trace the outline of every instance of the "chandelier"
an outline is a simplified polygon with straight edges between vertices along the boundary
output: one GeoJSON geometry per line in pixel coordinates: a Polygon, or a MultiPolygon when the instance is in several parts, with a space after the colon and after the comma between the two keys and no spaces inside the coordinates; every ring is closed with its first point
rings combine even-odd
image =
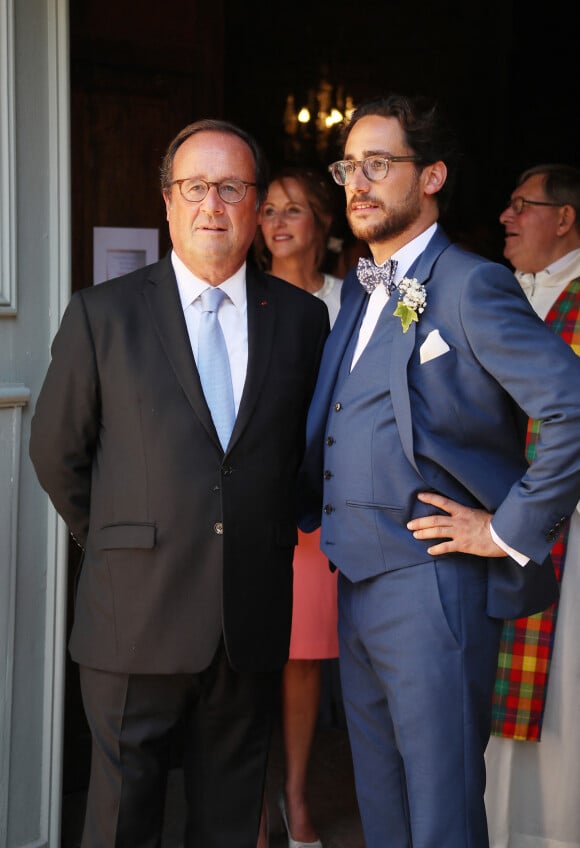
{"type": "Polygon", "coordinates": [[[295,148],[301,148],[308,141],[314,145],[317,153],[321,156],[325,155],[331,141],[335,139],[338,131],[344,123],[349,121],[355,109],[353,98],[345,93],[343,85],[334,85],[322,77],[317,87],[309,90],[306,99],[297,105],[294,92],[287,95],[283,121],[285,134],[293,141],[295,148]]]}

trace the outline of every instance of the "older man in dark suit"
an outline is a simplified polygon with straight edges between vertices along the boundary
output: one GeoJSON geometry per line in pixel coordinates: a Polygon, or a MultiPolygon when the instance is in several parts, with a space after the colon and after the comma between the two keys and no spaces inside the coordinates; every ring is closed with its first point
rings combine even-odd
{"type": "Polygon", "coordinates": [[[255,848],[274,702],[289,643],[293,549],[296,542],[295,477],[303,451],[305,420],[328,324],[326,306],[311,296],[246,264],[266,183],[265,165],[256,142],[240,128],[223,121],[202,121],[184,128],[170,144],[162,168],[162,185],[173,251],[157,264],[73,295],[53,344],[52,359],[33,417],[30,451],[40,481],[84,552],[77,592],[70,652],[80,665],[83,700],[93,739],[92,767],[82,848],[141,848],[159,846],[171,735],[176,725],[183,726],[185,745],[184,771],[188,813],[184,845],[208,848],[255,848]],[[206,352],[204,311],[218,316],[211,330],[223,350],[227,376],[205,375],[221,356],[206,352]],[[225,418],[213,403],[213,390],[220,385],[227,396],[225,418]],[[201,305],[218,288],[220,304],[201,305]]]}

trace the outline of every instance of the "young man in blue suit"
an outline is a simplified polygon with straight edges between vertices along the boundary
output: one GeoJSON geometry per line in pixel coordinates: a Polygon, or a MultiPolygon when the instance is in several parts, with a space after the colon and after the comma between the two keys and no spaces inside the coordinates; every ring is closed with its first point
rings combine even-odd
{"type": "Polygon", "coordinates": [[[570,349],[538,320],[509,269],[452,245],[437,222],[454,174],[455,138],[434,103],[394,95],[359,107],[347,130],[343,160],[329,166],[335,181],[345,186],[347,215],[354,234],[368,243],[374,259],[361,261],[344,282],[341,312],[327,341],[309,418],[307,454],[302,482],[311,504],[300,523],[307,530],[321,523],[321,546],[339,572],[339,628],[341,674],[359,804],[367,848],[486,848],[488,840],[484,801],[484,752],[489,736],[492,693],[502,619],[538,611],[553,602],[557,590],[547,553],[580,495],[580,362],[570,349]],[[522,415],[544,420],[534,463],[529,468],[524,458],[522,415]]]}

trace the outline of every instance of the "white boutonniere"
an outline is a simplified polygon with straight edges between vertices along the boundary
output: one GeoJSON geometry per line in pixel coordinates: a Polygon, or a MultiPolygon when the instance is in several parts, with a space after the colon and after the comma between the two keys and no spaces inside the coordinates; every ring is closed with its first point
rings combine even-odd
{"type": "Polygon", "coordinates": [[[399,317],[401,321],[403,332],[407,332],[413,321],[418,322],[419,315],[424,311],[426,305],[427,297],[425,285],[419,283],[416,278],[408,278],[406,277],[402,279],[397,288],[399,297],[398,303],[393,315],[399,317]]]}

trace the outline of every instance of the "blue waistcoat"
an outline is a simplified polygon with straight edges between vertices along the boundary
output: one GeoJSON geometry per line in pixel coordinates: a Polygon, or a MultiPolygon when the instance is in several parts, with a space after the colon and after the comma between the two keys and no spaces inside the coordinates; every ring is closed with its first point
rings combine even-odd
{"type": "Polygon", "coordinates": [[[326,428],[324,459],[324,483],[321,546],[328,557],[349,580],[355,581],[431,559],[426,552],[427,544],[414,539],[405,523],[413,517],[431,512],[416,500],[416,494],[425,488],[425,483],[405,457],[395,422],[389,383],[389,365],[393,334],[402,332],[400,320],[392,316],[392,297],[383,310],[368,344],[351,372],[350,367],[360,324],[346,349],[337,380],[326,428]]]}

